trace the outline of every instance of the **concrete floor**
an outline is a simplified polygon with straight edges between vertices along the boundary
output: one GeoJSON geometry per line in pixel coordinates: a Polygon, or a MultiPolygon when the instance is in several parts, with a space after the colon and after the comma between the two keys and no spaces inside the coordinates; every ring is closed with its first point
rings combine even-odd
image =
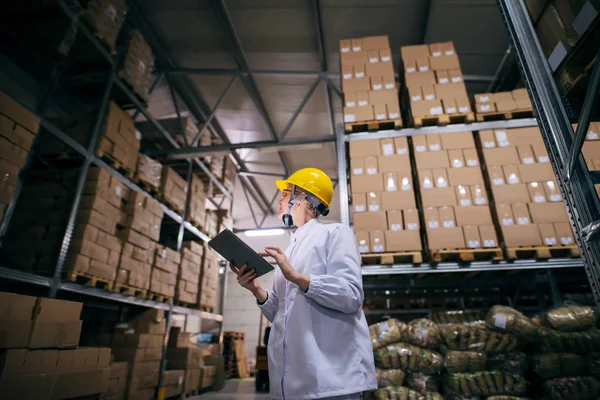
{"type": "Polygon", "coordinates": [[[222,400],[226,399],[231,400],[270,400],[268,393],[255,393],[255,387],[254,378],[241,380],[237,379],[227,380],[224,389],[218,392],[210,392],[190,398],[189,400],[222,400]]]}

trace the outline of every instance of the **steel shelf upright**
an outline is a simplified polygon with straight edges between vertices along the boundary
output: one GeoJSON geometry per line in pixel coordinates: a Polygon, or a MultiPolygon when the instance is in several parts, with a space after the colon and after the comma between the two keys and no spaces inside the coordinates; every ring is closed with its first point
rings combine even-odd
{"type": "MultiPolygon", "coordinates": [[[[498,4],[522,73],[527,88],[537,115],[541,132],[561,191],[589,281],[596,304],[600,306],[600,242],[595,234],[599,227],[600,213],[600,200],[594,188],[594,177],[589,172],[581,155],[582,137],[587,129],[592,106],[584,108],[581,114],[576,137],[574,133],[548,63],[543,53],[536,33],[524,2],[520,0],[498,0],[498,4]]],[[[598,79],[592,79],[584,103],[591,105],[598,90],[598,79]]],[[[593,75],[600,73],[596,64],[593,75]]]]}

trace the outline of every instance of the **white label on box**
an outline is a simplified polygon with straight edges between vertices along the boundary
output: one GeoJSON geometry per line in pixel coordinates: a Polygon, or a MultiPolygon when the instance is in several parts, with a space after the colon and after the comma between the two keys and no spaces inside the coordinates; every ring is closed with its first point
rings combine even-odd
{"type": "Polygon", "coordinates": [[[393,144],[391,144],[387,143],[382,146],[383,155],[393,155],[394,153],[394,148],[393,144]]]}
{"type": "Polygon", "coordinates": [[[519,183],[519,179],[517,175],[515,174],[510,174],[508,179],[508,183],[511,184],[517,184],[519,183]]]}
{"type": "Polygon", "coordinates": [[[183,376],[179,376],[178,379],[178,385],[182,385],[183,381],[183,376]]]}
{"type": "Polygon", "coordinates": [[[184,189],[184,193],[187,193],[188,191],[188,187],[186,184],[183,189],[184,189]]]}
{"type": "Polygon", "coordinates": [[[355,122],[356,120],[356,116],[353,114],[344,114],[344,122],[355,122]]]}
{"type": "Polygon", "coordinates": [[[121,197],[121,192],[122,194],[121,188],[118,184],[115,189],[116,195],[116,196],[121,197]]]}
{"type": "Polygon", "coordinates": [[[548,238],[544,238],[544,240],[545,244],[549,246],[556,245],[557,243],[557,242],[556,238],[552,237],[546,237],[548,238]]]}
{"type": "Polygon", "coordinates": [[[437,182],[437,187],[440,188],[444,188],[448,186],[446,180],[443,179],[443,178],[439,178],[437,182]]]}
{"type": "Polygon", "coordinates": [[[562,198],[560,194],[554,194],[550,195],[550,201],[553,202],[558,202],[562,200],[562,198]]]}
{"type": "Polygon", "coordinates": [[[389,62],[391,61],[391,57],[389,56],[384,56],[381,58],[382,62],[389,62]]]}
{"type": "Polygon", "coordinates": [[[346,53],[350,52],[350,47],[342,47],[341,50],[342,53],[346,53]]]}
{"type": "Polygon", "coordinates": [[[419,68],[419,72],[424,72],[429,71],[429,66],[420,66],[419,68]]]}
{"type": "Polygon", "coordinates": [[[404,191],[408,191],[412,190],[412,188],[410,184],[403,184],[401,187],[402,190],[404,191]]]}
{"type": "Polygon", "coordinates": [[[587,135],[587,140],[598,140],[599,137],[598,134],[592,131],[589,131],[587,135]]]}
{"type": "Polygon", "coordinates": [[[397,154],[407,154],[408,152],[407,148],[401,147],[402,148],[397,148],[396,150],[397,154]]]}
{"type": "Polygon", "coordinates": [[[523,164],[534,164],[535,162],[534,158],[532,157],[526,157],[524,158],[523,159],[523,164]]]}
{"type": "Polygon", "coordinates": [[[393,83],[387,83],[383,86],[385,86],[385,89],[393,89],[395,88],[395,84],[393,83]]]}
{"type": "Polygon", "coordinates": [[[474,159],[467,159],[467,165],[471,167],[475,167],[479,165],[478,160],[474,159]]]}
{"type": "Polygon", "coordinates": [[[480,246],[480,242],[477,240],[469,240],[468,244],[469,248],[479,248],[480,246]]]}
{"type": "Polygon", "coordinates": [[[138,69],[140,73],[144,73],[146,66],[144,62],[143,61],[139,61],[138,65],[138,69]]]}
{"type": "Polygon", "coordinates": [[[408,223],[407,225],[407,229],[410,230],[418,230],[418,224],[416,223],[408,223]]]}
{"type": "Polygon", "coordinates": [[[453,228],[454,226],[454,222],[452,221],[444,221],[443,225],[445,229],[446,228],[453,228]]]}
{"type": "Polygon", "coordinates": [[[496,245],[495,241],[490,239],[486,239],[485,241],[484,239],[484,247],[495,247],[496,245]]]}
{"type": "Polygon", "coordinates": [[[372,175],[377,174],[377,168],[367,168],[367,174],[372,175]]]}
{"type": "Polygon", "coordinates": [[[352,73],[344,73],[343,75],[343,79],[352,79],[353,75],[352,73]]]}
{"type": "Polygon", "coordinates": [[[407,67],[406,70],[407,73],[411,73],[416,72],[416,68],[414,67],[407,67]]]}
{"type": "Polygon", "coordinates": [[[497,130],[494,132],[496,140],[499,141],[503,140],[506,141],[508,140],[507,136],[506,131],[501,130],[497,130]]]}
{"type": "Polygon", "coordinates": [[[434,107],[430,108],[430,115],[439,115],[443,114],[443,109],[440,105],[440,107],[434,107]]]}
{"type": "Polygon", "coordinates": [[[573,244],[573,239],[570,237],[561,237],[561,239],[560,240],[562,245],[569,245],[573,244]]]}
{"type": "Polygon", "coordinates": [[[491,106],[486,104],[480,106],[480,110],[486,112],[484,111],[489,111],[491,110],[491,106]]]}
{"type": "Polygon", "coordinates": [[[494,325],[499,328],[502,329],[506,329],[507,318],[506,317],[504,314],[495,314],[494,317],[494,325]]]}
{"type": "Polygon", "coordinates": [[[430,151],[437,151],[441,150],[441,148],[440,144],[433,144],[429,146],[430,151]]]}
{"type": "Polygon", "coordinates": [[[364,173],[363,168],[354,168],[353,170],[353,174],[356,175],[360,175],[364,173]]]}
{"type": "Polygon", "coordinates": [[[373,246],[374,253],[375,252],[383,252],[384,250],[384,246],[382,245],[377,245],[373,246]]]}
{"type": "Polygon", "coordinates": [[[438,221],[429,221],[428,224],[429,228],[434,229],[439,228],[439,224],[438,221]]]}
{"type": "Polygon", "coordinates": [[[379,206],[375,204],[371,204],[370,206],[369,204],[369,211],[371,212],[375,212],[379,211],[379,206]]]}
{"type": "Polygon", "coordinates": [[[487,204],[486,198],[482,197],[479,197],[475,198],[475,203],[478,205],[483,205],[487,204]]]}
{"type": "Polygon", "coordinates": [[[390,119],[399,119],[400,117],[399,113],[390,113],[389,116],[390,119]]]}
{"type": "Polygon", "coordinates": [[[391,230],[394,231],[401,231],[402,229],[402,224],[391,224],[391,230]]]}
{"type": "Polygon", "coordinates": [[[464,165],[462,161],[458,159],[454,159],[456,160],[453,160],[452,165],[454,168],[462,168],[464,165]]]}
{"type": "Polygon", "coordinates": [[[393,192],[397,191],[397,187],[394,185],[389,185],[385,187],[385,190],[389,192],[393,192]]]}
{"type": "Polygon", "coordinates": [[[367,246],[359,246],[359,252],[362,253],[368,253],[369,251],[369,247],[367,246]]]}
{"type": "Polygon", "coordinates": [[[416,151],[419,152],[426,152],[426,146],[422,145],[417,145],[416,147],[416,151]]]}
{"type": "Polygon", "coordinates": [[[355,75],[356,78],[363,78],[364,76],[364,72],[362,71],[358,72],[355,75]]]}
{"type": "Polygon", "coordinates": [[[359,102],[359,106],[363,107],[364,106],[368,106],[368,101],[366,100],[360,100],[359,102]]]}
{"type": "Polygon", "coordinates": [[[411,97],[411,100],[414,102],[421,101],[422,99],[421,95],[415,95],[411,97]]]}
{"type": "Polygon", "coordinates": [[[520,225],[528,225],[530,222],[528,217],[518,217],[517,219],[517,223],[520,225]]]}
{"type": "Polygon", "coordinates": [[[351,108],[356,106],[356,103],[353,101],[348,101],[350,102],[346,102],[346,106],[347,108],[351,108]]]}
{"type": "Polygon", "coordinates": [[[485,142],[484,143],[484,147],[487,148],[495,148],[495,142],[491,141],[487,141],[485,142]]]}
{"type": "Polygon", "coordinates": [[[356,205],[354,208],[355,212],[365,212],[366,210],[366,209],[364,205],[356,205]]]}
{"type": "Polygon", "coordinates": [[[463,206],[471,206],[472,204],[471,200],[469,199],[461,199],[460,201],[460,205],[463,206]]]}
{"type": "Polygon", "coordinates": [[[446,56],[450,56],[455,54],[454,51],[455,50],[446,50],[445,53],[446,56]]]}
{"type": "Polygon", "coordinates": [[[432,55],[434,57],[439,57],[443,54],[442,53],[441,51],[435,51],[437,52],[433,52],[432,55]]]}
{"type": "Polygon", "coordinates": [[[487,102],[489,101],[489,97],[487,96],[479,96],[480,103],[481,102],[487,102]]]}
{"type": "Polygon", "coordinates": [[[510,145],[508,141],[509,140],[498,140],[498,143],[499,147],[509,147],[510,145]]]}
{"type": "Polygon", "coordinates": [[[447,109],[447,113],[450,114],[452,114],[457,113],[457,109],[454,107],[448,107],[447,109]]]}
{"type": "Polygon", "coordinates": [[[161,258],[166,259],[167,254],[167,250],[165,249],[163,249],[161,253],[161,258]]]}
{"type": "Polygon", "coordinates": [[[463,107],[459,107],[460,114],[461,113],[466,113],[470,111],[470,108],[466,106],[461,106],[463,107]]]}
{"type": "Polygon", "coordinates": [[[500,185],[504,185],[504,180],[501,178],[494,178],[493,180],[493,184],[498,186],[500,185]]]}
{"type": "Polygon", "coordinates": [[[447,78],[442,78],[439,80],[439,84],[444,84],[449,83],[449,79],[447,78]]]}
{"type": "Polygon", "coordinates": [[[381,84],[375,84],[374,86],[373,84],[373,89],[374,91],[378,90],[382,90],[383,89],[383,85],[381,84]]]}
{"type": "Polygon", "coordinates": [[[385,114],[387,113],[377,113],[376,116],[376,120],[385,120],[387,115],[385,114]]]}
{"type": "Polygon", "coordinates": [[[352,49],[355,52],[360,52],[361,50],[361,46],[353,46],[352,49]]]}
{"type": "Polygon", "coordinates": [[[534,197],[534,202],[537,203],[542,203],[546,202],[546,200],[545,196],[541,195],[537,195],[535,196],[534,197]]]}
{"type": "Polygon", "coordinates": [[[548,163],[549,161],[549,156],[543,155],[544,156],[539,156],[538,158],[538,162],[541,163],[548,163]]]}
{"type": "Polygon", "coordinates": [[[423,188],[427,189],[432,188],[434,187],[432,182],[431,181],[427,179],[423,184],[423,188]]]}
{"type": "Polygon", "coordinates": [[[117,11],[115,7],[113,5],[109,5],[106,11],[107,14],[110,19],[110,20],[114,21],[117,15],[117,11]]]}
{"type": "Polygon", "coordinates": [[[369,60],[369,62],[373,64],[373,63],[377,63],[379,62],[379,58],[377,57],[371,57],[369,60]]]}
{"type": "Polygon", "coordinates": [[[429,94],[425,96],[425,100],[435,100],[435,95],[433,94],[429,94]]]}
{"type": "Polygon", "coordinates": [[[140,131],[136,130],[135,135],[136,140],[139,140],[137,141],[141,140],[142,136],[140,131]]]}
{"type": "Polygon", "coordinates": [[[513,219],[511,218],[505,218],[503,219],[502,220],[502,225],[509,226],[509,225],[513,225],[514,223],[513,219]]]}
{"type": "Polygon", "coordinates": [[[462,78],[460,77],[452,77],[451,79],[453,83],[458,83],[462,82],[462,78]]]}

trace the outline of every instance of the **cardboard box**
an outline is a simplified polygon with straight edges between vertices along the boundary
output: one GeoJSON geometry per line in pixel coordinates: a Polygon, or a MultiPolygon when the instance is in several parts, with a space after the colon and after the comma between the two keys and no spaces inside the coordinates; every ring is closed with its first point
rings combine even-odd
{"type": "Polygon", "coordinates": [[[476,103],[476,109],[477,113],[488,113],[495,112],[496,108],[494,103],[476,103]]]}
{"type": "Polygon", "coordinates": [[[573,245],[575,242],[571,228],[570,224],[567,222],[562,222],[558,223],[553,223],[560,245],[573,245]]]}
{"type": "Polygon", "coordinates": [[[464,159],[462,150],[448,150],[448,154],[451,168],[461,168],[465,166],[465,161],[464,159]]]}
{"type": "Polygon", "coordinates": [[[412,137],[413,147],[416,153],[417,152],[426,152],[427,150],[427,144],[425,135],[418,135],[412,137]]]}
{"type": "Polygon", "coordinates": [[[443,100],[452,100],[466,95],[467,93],[465,84],[461,82],[461,83],[437,84],[433,87],[435,88],[435,93],[436,99],[443,100]]]}
{"type": "Polygon", "coordinates": [[[534,127],[520,128],[516,128],[505,130],[496,130],[496,132],[502,132],[506,135],[506,139],[510,146],[535,145],[544,144],[539,127],[534,127]]]}
{"type": "Polygon", "coordinates": [[[449,168],[450,164],[448,156],[448,152],[445,150],[440,151],[432,152],[429,151],[423,152],[416,152],[415,155],[417,169],[428,169],[445,168],[449,168]]]}
{"type": "Polygon", "coordinates": [[[430,63],[431,69],[435,71],[439,70],[460,69],[460,65],[458,57],[455,53],[451,55],[445,55],[438,57],[430,57],[430,63]]]}
{"type": "Polygon", "coordinates": [[[425,72],[430,70],[430,63],[428,58],[423,58],[425,59],[420,59],[416,60],[416,63],[417,71],[421,72],[425,72]]]}
{"type": "Polygon", "coordinates": [[[424,117],[442,115],[444,112],[441,100],[435,99],[437,100],[425,100],[411,103],[411,112],[414,117],[424,117]]]}
{"type": "Polygon", "coordinates": [[[421,86],[415,86],[413,87],[407,88],[408,92],[408,96],[411,103],[414,102],[419,102],[423,100],[424,100],[424,98],[421,86]]]}
{"type": "Polygon", "coordinates": [[[435,74],[437,79],[437,83],[440,84],[446,84],[450,82],[450,80],[449,75],[447,70],[437,70],[439,71],[435,71],[435,74]]]}
{"type": "Polygon", "coordinates": [[[472,195],[472,200],[474,205],[486,205],[490,202],[488,202],[487,193],[484,185],[482,184],[478,184],[476,185],[472,185],[469,187],[472,195]]]}
{"type": "Polygon", "coordinates": [[[369,244],[370,246],[369,232],[365,231],[356,231],[355,234],[360,253],[369,253],[369,244]]]}
{"type": "Polygon", "coordinates": [[[464,80],[463,75],[460,69],[451,69],[448,71],[449,79],[450,77],[450,82],[455,83],[463,82],[464,80]]]}
{"type": "Polygon", "coordinates": [[[542,241],[540,235],[538,227],[536,224],[530,224],[526,225],[521,225],[501,226],[505,244],[507,247],[530,246],[537,246],[542,245],[542,241]]]}
{"type": "Polygon", "coordinates": [[[355,231],[367,231],[386,230],[387,226],[387,219],[385,211],[380,211],[378,212],[373,212],[357,213],[353,215],[353,224],[355,231]]]}
{"type": "Polygon", "coordinates": [[[481,225],[477,228],[479,228],[479,232],[483,248],[487,248],[498,247],[498,242],[496,233],[495,229],[493,225],[481,225]]]}
{"type": "Polygon", "coordinates": [[[447,99],[442,99],[443,109],[444,107],[444,112],[447,114],[455,114],[459,112],[459,111],[456,100],[455,99],[451,99],[445,98],[447,99]]]}
{"type": "Polygon", "coordinates": [[[351,141],[349,144],[349,154],[351,158],[359,158],[371,156],[377,156],[381,155],[380,142],[379,140],[361,140],[359,141],[351,141]]]}
{"type": "Polygon", "coordinates": [[[428,229],[427,234],[428,244],[430,249],[452,249],[465,248],[465,241],[462,227],[454,227],[456,228],[438,229],[428,229]]]}
{"type": "Polygon", "coordinates": [[[421,191],[422,203],[423,207],[439,207],[448,205],[449,206],[457,206],[455,191],[453,187],[446,188],[435,188],[421,191]]]}
{"type": "Polygon", "coordinates": [[[398,191],[394,192],[385,192],[381,193],[382,201],[382,210],[388,210],[400,209],[415,208],[416,206],[415,199],[415,195],[413,191],[398,191]]]}
{"type": "Polygon", "coordinates": [[[495,102],[496,110],[499,112],[505,112],[517,110],[518,108],[516,101],[512,100],[507,100],[497,101],[495,102]]]}
{"type": "MultiPolygon", "coordinates": [[[[355,107],[358,105],[357,100],[356,93],[344,93],[344,101],[345,99],[344,107],[349,108],[355,107]]],[[[345,76],[346,76],[344,72],[342,72],[345,76]]]]}
{"type": "MultiPolygon", "coordinates": [[[[368,91],[368,100],[369,104],[374,105],[380,105],[393,104],[398,102],[398,94],[396,90],[390,89],[382,89],[384,90],[368,91]]],[[[367,104],[358,104],[361,106],[367,104]]]]}
{"type": "Polygon", "coordinates": [[[492,219],[489,207],[487,206],[480,206],[476,207],[455,207],[456,221],[458,226],[477,225],[492,225],[492,219]]]}
{"type": "Polygon", "coordinates": [[[386,251],[385,237],[383,231],[371,231],[370,233],[369,231],[370,243],[370,248],[371,252],[375,253],[384,252],[386,251]]]}
{"type": "Polygon", "coordinates": [[[83,303],[45,298],[37,298],[34,313],[32,329],[28,347],[32,349],[43,348],[73,348],[78,346],[82,323],[79,319],[83,303]]]}
{"type": "Polygon", "coordinates": [[[543,183],[544,190],[547,200],[551,202],[558,202],[562,201],[562,196],[558,187],[558,186],[557,182],[553,180],[550,180],[543,183]]]}
{"type": "Polygon", "coordinates": [[[496,208],[499,222],[501,226],[508,226],[515,225],[515,220],[512,211],[511,205],[507,204],[496,204],[496,208]]]}
{"type": "Polygon", "coordinates": [[[525,145],[523,146],[519,146],[518,145],[517,150],[519,157],[520,163],[525,164],[534,164],[536,161],[532,148],[530,145],[525,145]]]}
{"type": "Polygon", "coordinates": [[[440,220],[440,218],[438,208],[434,207],[428,207],[423,210],[425,223],[428,230],[431,229],[437,229],[441,227],[440,220]]]}
{"type": "Polygon", "coordinates": [[[406,137],[396,137],[398,138],[394,138],[394,145],[396,149],[396,153],[399,154],[408,154],[408,142],[406,137]]]}
{"type": "Polygon", "coordinates": [[[505,185],[504,172],[501,166],[489,166],[488,169],[488,173],[492,187],[505,185]]]}
{"type": "Polygon", "coordinates": [[[461,206],[469,206],[473,205],[473,202],[471,196],[471,192],[469,186],[468,186],[459,185],[455,187],[456,191],[456,196],[458,201],[458,205],[461,206]]]}
{"type": "Polygon", "coordinates": [[[357,105],[359,107],[366,107],[374,104],[369,101],[369,93],[367,92],[358,92],[356,93],[357,105]]]}
{"type": "Polygon", "coordinates": [[[408,154],[402,155],[378,156],[379,171],[384,173],[389,172],[410,171],[411,167],[410,158],[408,154]]]}
{"type": "Polygon", "coordinates": [[[367,200],[367,210],[370,212],[376,212],[381,210],[381,193],[377,192],[369,192],[366,194],[367,200]]]}
{"type": "Polygon", "coordinates": [[[376,156],[368,156],[370,157],[365,157],[364,162],[365,173],[368,175],[375,175],[379,173],[378,161],[378,157],[376,156]]]}
{"type": "Polygon", "coordinates": [[[448,56],[456,54],[455,53],[455,49],[453,43],[454,42],[441,42],[439,43],[434,43],[429,45],[429,49],[432,57],[439,57],[444,55],[448,56]]]}
{"type": "Polygon", "coordinates": [[[522,181],[521,177],[520,168],[523,165],[508,165],[502,167],[504,173],[504,177],[507,184],[511,185],[514,184],[518,184],[522,182],[528,182],[524,180],[522,181]]]}
{"type": "Polygon", "coordinates": [[[528,190],[526,184],[517,184],[513,185],[492,186],[492,193],[496,204],[524,204],[529,202],[530,198],[528,190]]]}
{"type": "Polygon", "coordinates": [[[412,230],[419,231],[420,229],[419,211],[414,208],[403,209],[404,225],[406,230],[412,230]]]}
{"type": "Polygon", "coordinates": [[[373,106],[375,120],[379,121],[388,119],[386,106],[378,104],[373,106]]]}
{"type": "Polygon", "coordinates": [[[448,176],[446,172],[446,169],[434,169],[432,172],[435,185],[435,187],[439,188],[443,188],[448,187],[448,176]]]}
{"type": "Polygon", "coordinates": [[[449,181],[451,186],[484,184],[482,173],[480,168],[472,167],[466,168],[452,168],[448,169],[448,175],[449,181]]]}
{"type": "Polygon", "coordinates": [[[398,176],[396,172],[388,172],[382,174],[383,178],[384,191],[394,192],[399,190],[399,187],[398,176]]]}
{"type": "Polygon", "coordinates": [[[532,223],[527,205],[528,204],[514,204],[511,206],[514,219],[517,225],[526,225],[532,223]]]}
{"type": "Polygon", "coordinates": [[[435,181],[433,177],[433,173],[432,170],[426,169],[420,169],[417,171],[419,180],[420,187],[422,190],[425,189],[431,189],[435,187],[435,181]]]}
{"type": "Polygon", "coordinates": [[[396,154],[396,150],[394,144],[394,140],[392,139],[382,139],[380,140],[381,152],[381,156],[390,156],[396,154]]]}
{"type": "Polygon", "coordinates": [[[403,220],[402,211],[400,210],[388,210],[387,212],[388,230],[391,231],[398,231],[403,230],[403,220]]]}
{"type": "Polygon", "coordinates": [[[355,122],[370,121],[374,120],[374,112],[372,106],[367,106],[363,107],[344,108],[343,112],[344,114],[344,122],[350,123],[355,122]]]}
{"type": "Polygon", "coordinates": [[[498,147],[505,147],[516,146],[516,144],[512,141],[514,140],[509,140],[509,134],[511,134],[511,138],[515,132],[511,131],[506,131],[502,129],[498,129],[493,131],[494,132],[494,136],[498,147]]]}
{"type": "Polygon", "coordinates": [[[440,136],[442,144],[442,148],[446,150],[457,150],[471,148],[475,148],[475,145],[472,132],[458,132],[454,133],[449,133],[441,134],[440,136]]]}
{"type": "Polygon", "coordinates": [[[544,223],[565,222],[569,222],[568,216],[565,207],[562,203],[530,203],[528,204],[533,223],[539,224],[544,223]]]}
{"type": "Polygon", "coordinates": [[[404,62],[408,61],[420,59],[424,59],[429,58],[430,54],[430,50],[428,45],[412,45],[410,46],[402,46],[400,50],[401,50],[401,57],[404,62]]]}
{"type": "MultiPolygon", "coordinates": [[[[400,107],[398,101],[394,102],[396,103],[390,104],[386,104],[386,108],[388,116],[389,119],[393,120],[397,120],[401,119],[400,107]]],[[[388,84],[384,82],[384,85],[386,88],[388,84]]]]}
{"type": "Polygon", "coordinates": [[[361,39],[362,43],[362,50],[384,50],[389,49],[390,45],[389,41],[389,37],[386,35],[379,36],[371,36],[365,37],[361,39]]]}
{"type": "Polygon", "coordinates": [[[385,239],[387,251],[408,251],[421,250],[422,248],[420,233],[418,230],[404,230],[400,231],[385,231],[385,239]]]}
{"type": "Polygon", "coordinates": [[[527,185],[528,186],[528,190],[530,197],[531,202],[536,203],[542,203],[547,201],[544,189],[544,186],[540,183],[536,182],[532,182],[527,185]]]}
{"type": "Polygon", "coordinates": [[[366,193],[352,193],[352,211],[356,213],[362,212],[366,212],[367,210],[367,197],[366,193]]]}
{"type": "Polygon", "coordinates": [[[382,192],[384,188],[383,187],[383,181],[382,174],[375,175],[358,175],[352,176],[351,181],[352,191],[356,193],[377,192],[382,192]]]}
{"type": "Polygon", "coordinates": [[[453,206],[443,206],[438,209],[440,227],[445,228],[453,228],[457,225],[456,222],[454,210],[453,206]]]}
{"type": "Polygon", "coordinates": [[[559,240],[553,224],[538,224],[539,229],[541,238],[544,244],[548,246],[553,246],[558,244],[559,240]]]}
{"type": "Polygon", "coordinates": [[[496,143],[494,133],[492,130],[485,130],[479,132],[480,141],[484,149],[494,148],[496,147],[496,143]]]}
{"type": "Polygon", "coordinates": [[[427,101],[430,100],[435,100],[436,98],[435,90],[433,85],[426,85],[421,87],[422,99],[427,101]]]}
{"type": "Polygon", "coordinates": [[[488,167],[493,166],[515,165],[520,163],[520,159],[515,147],[507,147],[503,148],[484,148],[483,151],[485,162],[488,167]]]}
{"type": "Polygon", "coordinates": [[[429,151],[439,151],[442,149],[441,144],[441,139],[439,134],[427,134],[429,135],[425,135],[427,144],[427,147],[429,151]]]}
{"type": "Polygon", "coordinates": [[[412,175],[411,171],[405,171],[403,172],[393,173],[396,174],[398,178],[399,189],[403,191],[411,191],[413,190],[412,179],[412,175]]]}
{"type": "Polygon", "coordinates": [[[463,226],[463,230],[465,241],[467,248],[482,248],[482,243],[479,231],[478,226],[463,226]]]}
{"type": "Polygon", "coordinates": [[[479,157],[475,148],[470,148],[472,149],[463,149],[462,151],[466,164],[466,166],[471,167],[479,167],[480,165],[479,161],[479,157]]]}
{"type": "Polygon", "coordinates": [[[365,166],[364,162],[365,158],[363,157],[358,157],[356,158],[352,158],[350,159],[350,163],[351,175],[360,175],[365,174],[365,166]]]}
{"type": "Polygon", "coordinates": [[[32,320],[36,299],[35,297],[27,296],[4,292],[0,292],[0,348],[23,348],[27,346],[32,326],[32,320]]]}
{"type": "Polygon", "coordinates": [[[531,164],[527,165],[521,164],[518,167],[519,173],[521,178],[524,183],[537,182],[543,181],[554,180],[555,176],[550,164],[548,163],[544,163],[542,164],[539,163],[535,164],[531,164]]]}

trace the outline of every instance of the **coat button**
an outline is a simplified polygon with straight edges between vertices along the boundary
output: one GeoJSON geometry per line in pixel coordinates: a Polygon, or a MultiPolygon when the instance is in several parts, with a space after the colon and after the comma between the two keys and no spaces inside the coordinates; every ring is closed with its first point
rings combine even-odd
{"type": "Polygon", "coordinates": [[[287,364],[284,368],[285,372],[288,372],[290,368],[289,367],[287,364]]]}

